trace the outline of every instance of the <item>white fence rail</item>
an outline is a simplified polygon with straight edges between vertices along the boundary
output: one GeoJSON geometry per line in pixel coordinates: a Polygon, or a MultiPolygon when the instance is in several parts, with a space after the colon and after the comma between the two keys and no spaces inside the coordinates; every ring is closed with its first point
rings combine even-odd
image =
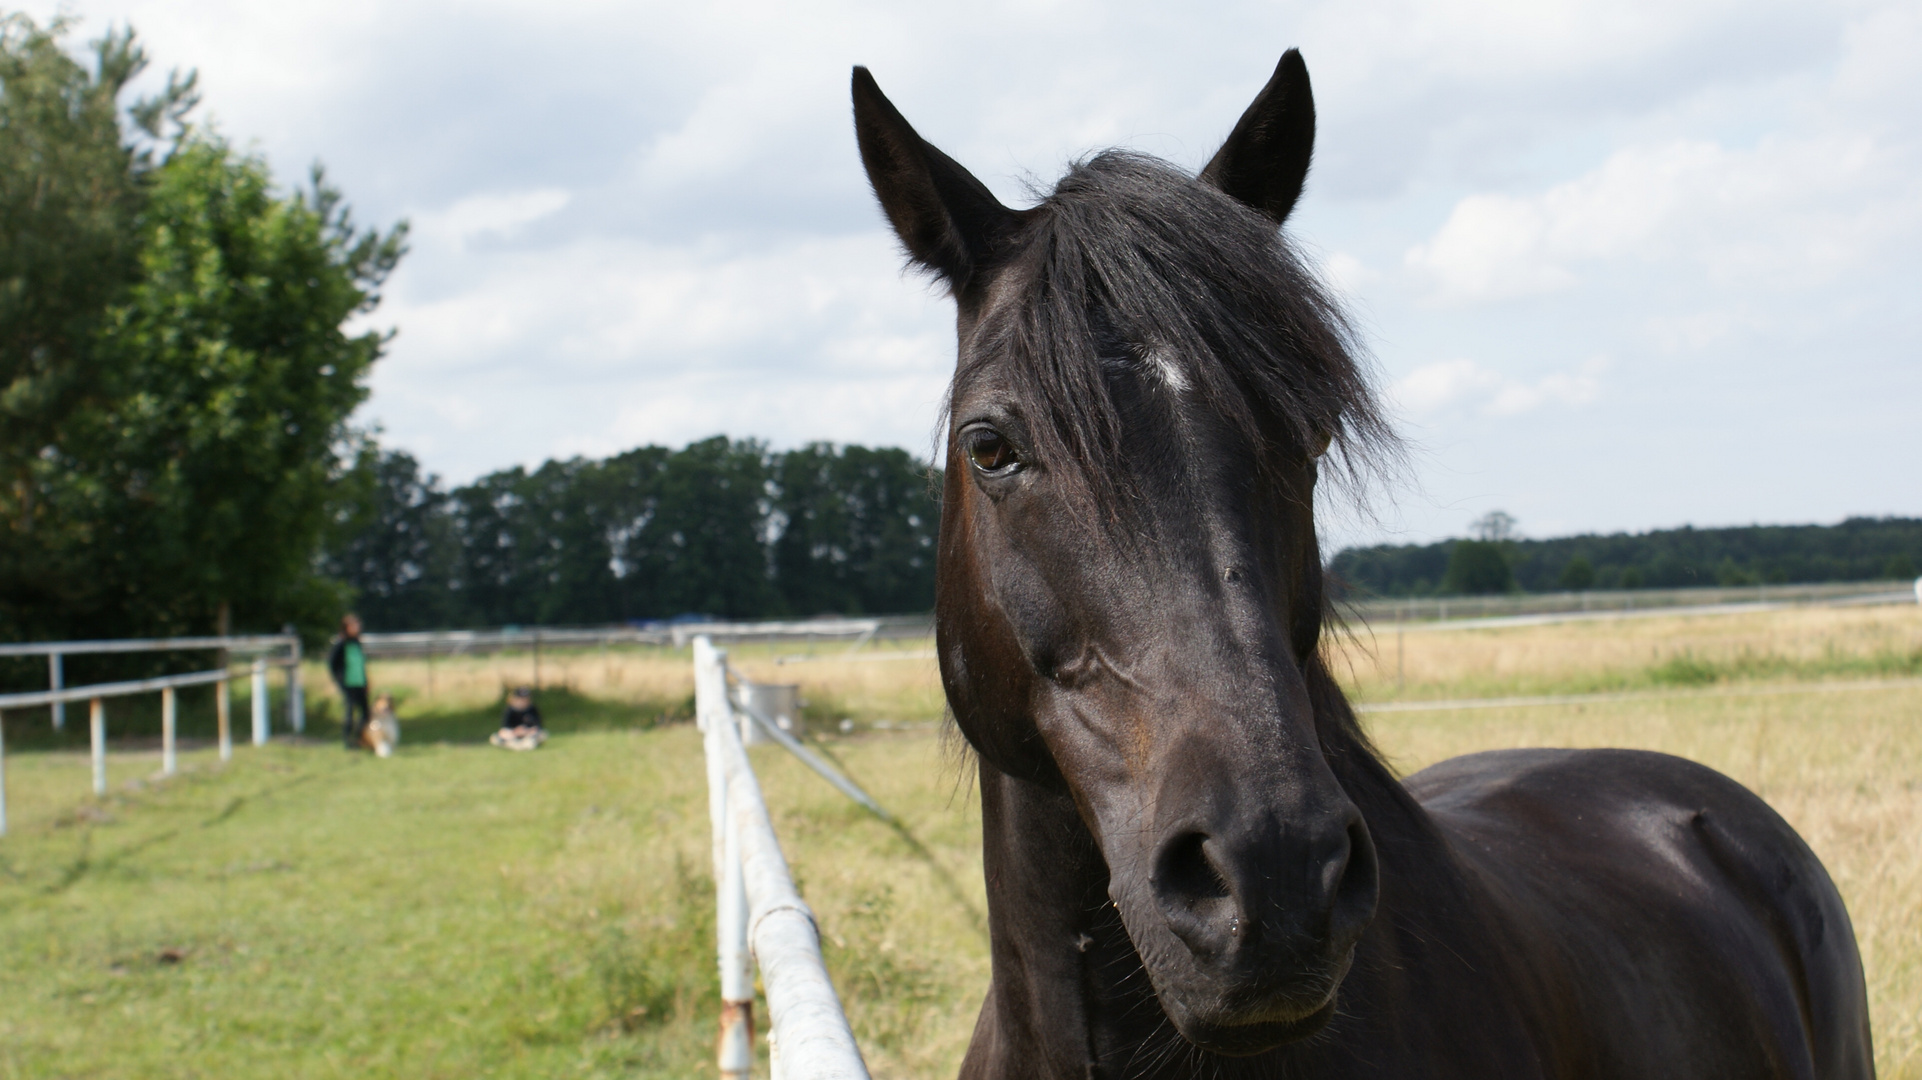
{"type": "Polygon", "coordinates": [[[162,774],[170,776],[177,772],[177,690],[210,683],[217,686],[216,703],[219,754],[222,761],[232,758],[232,737],[229,683],[237,676],[228,668],[137,680],[69,687],[63,686],[61,658],[69,655],[212,650],[260,653],[287,650],[282,657],[254,656],[248,672],[251,682],[251,732],[253,745],[263,745],[270,736],[267,677],[270,665],[286,668],[289,725],[296,733],[304,729],[304,696],[299,677],[301,654],[297,635],[275,635],[53,642],[0,645],[0,657],[45,655],[50,659],[50,690],[0,695],[0,837],[7,832],[7,806],[5,780],[5,712],[41,706],[50,707],[54,730],[62,730],[66,703],[88,701],[93,793],[100,796],[106,793],[106,700],[155,692],[161,695],[162,723],[162,774]]]}
{"type": "Polygon", "coordinates": [[[505,651],[535,652],[543,648],[625,645],[687,646],[694,638],[704,636],[719,642],[844,641],[857,648],[878,639],[927,637],[932,634],[931,617],[921,615],[864,618],[825,618],[802,620],[744,622],[703,622],[595,627],[513,627],[477,630],[449,630],[364,633],[360,638],[370,655],[389,657],[490,654],[505,651]]]}
{"type": "MultiPolygon", "coordinates": [[[[818,927],[793,883],[740,735],[742,722],[757,724],[839,786],[847,781],[773,724],[751,713],[738,717],[729,691],[725,655],[704,635],[693,638],[697,717],[703,734],[709,785],[717,892],[719,955],[723,1007],[718,1062],[722,1080],[746,1080],[752,1071],[753,983],[748,961],[758,963],[768,1004],[771,1080],[868,1080],[868,1072],[822,959],[818,927]]],[[[849,782],[841,789],[880,814],[882,810],[849,782]]]]}

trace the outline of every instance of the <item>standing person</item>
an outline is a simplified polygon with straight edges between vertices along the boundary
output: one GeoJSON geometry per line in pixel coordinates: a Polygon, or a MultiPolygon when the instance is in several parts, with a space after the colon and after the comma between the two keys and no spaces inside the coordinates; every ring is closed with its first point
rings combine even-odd
{"type": "Polygon", "coordinates": [[[365,653],[360,640],[362,625],[357,615],[350,613],[341,619],[341,635],[335,641],[328,655],[328,668],[345,701],[343,731],[344,744],[350,750],[360,748],[362,730],[369,718],[368,682],[365,653]]]}

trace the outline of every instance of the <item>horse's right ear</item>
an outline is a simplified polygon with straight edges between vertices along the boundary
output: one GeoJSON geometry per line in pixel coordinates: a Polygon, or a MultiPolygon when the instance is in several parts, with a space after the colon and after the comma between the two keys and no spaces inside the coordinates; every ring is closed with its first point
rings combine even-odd
{"type": "Polygon", "coordinates": [[[862,160],[878,200],[911,258],[945,278],[956,295],[962,292],[1018,223],[1018,214],[999,203],[986,187],[956,162],[921,138],[881,91],[866,67],[853,68],[852,91],[855,127],[862,160]]]}
{"type": "Polygon", "coordinates": [[[1278,224],[1286,221],[1302,190],[1311,160],[1315,131],[1315,112],[1307,69],[1297,49],[1286,50],[1272,77],[1234,127],[1227,140],[1200,174],[1198,178],[1272,218],[1278,224]]]}

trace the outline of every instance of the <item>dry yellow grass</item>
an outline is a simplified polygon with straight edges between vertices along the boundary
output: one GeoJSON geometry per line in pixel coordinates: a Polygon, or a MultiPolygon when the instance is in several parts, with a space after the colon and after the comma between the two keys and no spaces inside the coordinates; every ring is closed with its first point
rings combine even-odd
{"type": "MultiPolygon", "coordinates": [[[[530,652],[420,659],[376,659],[370,669],[377,689],[388,689],[416,708],[443,710],[470,708],[500,701],[508,687],[524,684],[566,689],[595,699],[630,704],[684,718],[692,715],[693,685],[690,650],[648,646],[619,646],[607,649],[544,649],[538,668],[530,652]]],[[[800,684],[810,719],[831,723],[847,717],[864,726],[876,723],[922,723],[938,720],[946,709],[937,671],[931,658],[932,639],[913,639],[849,652],[844,645],[818,647],[813,655],[797,660],[793,647],[755,643],[729,646],[730,663],[753,681],[800,684]]],[[[318,665],[309,664],[305,677],[320,701],[327,701],[327,675],[318,665]]]]}
{"type": "Polygon", "coordinates": [[[1392,621],[1356,627],[1340,653],[1337,669],[1359,700],[1420,699],[1587,691],[1738,679],[1922,674],[1922,606],[1896,605],[1879,607],[1800,608],[1754,613],[1631,618],[1483,629],[1436,630],[1412,623],[1399,632],[1392,621]]]}

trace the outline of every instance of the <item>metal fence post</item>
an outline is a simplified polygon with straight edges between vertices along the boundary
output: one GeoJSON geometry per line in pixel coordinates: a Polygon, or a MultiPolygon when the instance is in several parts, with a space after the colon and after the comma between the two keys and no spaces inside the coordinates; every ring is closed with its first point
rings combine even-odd
{"type": "Polygon", "coordinates": [[[169,686],[162,689],[162,734],[163,738],[162,755],[162,775],[171,776],[176,773],[177,765],[176,745],[177,733],[177,693],[175,687],[169,686]]]}
{"type": "Polygon", "coordinates": [[[7,830],[5,776],[5,749],[4,714],[0,714],[0,836],[4,836],[7,830]]]}
{"type": "Polygon", "coordinates": [[[90,726],[93,779],[93,787],[95,795],[104,795],[107,791],[104,700],[96,697],[90,701],[90,726]]]}
{"type": "Polygon", "coordinates": [[[722,1080],[749,1080],[753,1062],[753,991],[747,935],[749,914],[743,874],[739,829],[733,813],[726,814],[724,826],[724,873],[718,896],[719,962],[722,1002],[717,1063],[722,1080]]]}
{"type": "Polygon", "coordinates": [[[734,723],[726,688],[725,653],[713,648],[708,638],[701,636],[693,641],[697,690],[697,719],[704,734],[714,840],[717,895],[717,948],[722,1000],[722,1009],[717,1048],[717,1063],[723,1080],[747,1080],[752,1066],[752,1010],[753,990],[747,934],[748,913],[738,826],[727,807],[730,782],[724,765],[725,757],[713,746],[734,723]]]}
{"type": "Polygon", "coordinates": [[[216,685],[216,703],[219,755],[221,761],[229,761],[232,755],[229,679],[223,677],[216,685]]]}
{"type": "MultiPolygon", "coordinates": [[[[49,663],[50,689],[56,691],[64,689],[63,657],[58,653],[51,653],[48,657],[49,663]]],[[[65,702],[55,702],[50,706],[53,730],[57,732],[64,730],[65,716],[65,702]]]]}
{"type": "Polygon", "coordinates": [[[265,745],[269,737],[269,727],[267,667],[265,658],[257,658],[252,662],[251,675],[251,697],[252,743],[257,746],[265,745]]]}
{"type": "Polygon", "coordinates": [[[289,664],[287,670],[288,723],[291,730],[296,735],[304,734],[305,720],[304,697],[300,680],[300,668],[302,660],[302,649],[301,642],[292,624],[286,624],[282,631],[291,638],[289,664]]]}

